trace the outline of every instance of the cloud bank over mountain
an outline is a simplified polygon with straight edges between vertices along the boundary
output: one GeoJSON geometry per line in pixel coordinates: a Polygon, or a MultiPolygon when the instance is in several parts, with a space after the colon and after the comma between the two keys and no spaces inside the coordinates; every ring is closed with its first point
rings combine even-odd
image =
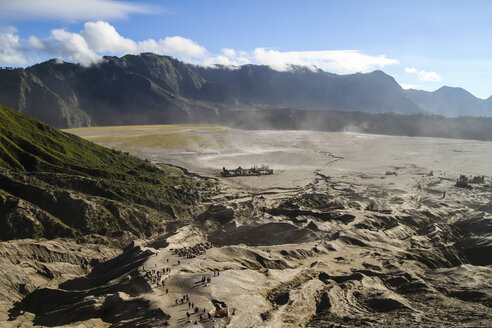
{"type": "Polygon", "coordinates": [[[220,53],[214,54],[194,40],[180,36],[167,36],[160,39],[132,40],[121,35],[114,26],[103,20],[86,22],[80,32],[76,33],[61,29],[53,29],[48,37],[41,38],[31,35],[27,40],[23,40],[17,35],[17,31],[13,26],[0,32],[0,65],[28,65],[36,62],[44,56],[54,57],[61,60],[79,63],[84,66],[89,66],[100,62],[105,55],[137,54],[147,52],[173,56],[190,63],[206,66],[222,65],[227,66],[237,66],[247,64],[261,64],[266,65],[277,71],[286,71],[291,69],[292,65],[308,67],[312,70],[321,69],[333,72],[345,74],[359,72],[367,72],[400,63],[395,59],[389,58],[384,55],[369,55],[357,50],[294,51],[282,51],[263,48],[257,48],[250,52],[227,48],[222,49],[220,53]]]}

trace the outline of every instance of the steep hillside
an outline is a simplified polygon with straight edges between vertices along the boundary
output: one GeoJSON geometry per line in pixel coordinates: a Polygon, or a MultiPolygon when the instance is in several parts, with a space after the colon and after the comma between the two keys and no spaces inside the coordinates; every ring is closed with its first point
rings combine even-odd
{"type": "Polygon", "coordinates": [[[164,222],[178,224],[193,204],[200,200],[200,191],[208,188],[210,183],[186,177],[178,169],[160,168],[148,162],[120,152],[101,147],[70,134],[62,132],[4,106],[0,106],[0,208],[0,239],[4,240],[17,238],[40,237],[79,236],[89,234],[98,234],[106,236],[149,236],[154,233],[167,231],[164,222]]]}
{"type": "Polygon", "coordinates": [[[422,111],[407,96],[393,78],[380,71],[376,71],[368,74],[336,75],[319,70],[313,71],[300,67],[288,72],[275,71],[266,66],[246,65],[234,70],[226,67],[208,68],[187,64],[169,57],[146,53],[137,56],[127,55],[121,58],[107,56],[102,63],[86,68],[76,64],[62,63],[52,60],[24,69],[0,70],[0,103],[32,116],[58,128],[97,125],[109,125],[163,123],[215,122],[220,120],[218,110],[234,107],[244,108],[279,107],[290,107],[316,109],[330,109],[354,111],[415,113],[422,111]]]}
{"type": "Polygon", "coordinates": [[[58,128],[98,125],[137,124],[147,124],[155,122],[169,122],[174,121],[187,122],[193,117],[200,118],[202,114],[208,117],[214,115],[215,111],[210,105],[184,98],[181,93],[187,94],[189,87],[193,90],[200,86],[200,78],[192,71],[190,66],[171,58],[149,54],[140,56],[126,56],[122,58],[108,57],[99,65],[86,68],[76,64],[62,63],[52,60],[25,69],[7,70],[0,70],[0,103],[17,110],[58,128]]]}
{"type": "Polygon", "coordinates": [[[380,71],[364,74],[337,75],[318,70],[314,72],[306,68],[299,67],[292,71],[284,72],[275,71],[266,66],[246,65],[236,70],[197,67],[197,69],[207,82],[199,92],[198,97],[203,100],[209,100],[218,103],[233,105],[284,107],[311,109],[332,109],[352,111],[416,113],[422,111],[410,101],[393,78],[380,71]]]}

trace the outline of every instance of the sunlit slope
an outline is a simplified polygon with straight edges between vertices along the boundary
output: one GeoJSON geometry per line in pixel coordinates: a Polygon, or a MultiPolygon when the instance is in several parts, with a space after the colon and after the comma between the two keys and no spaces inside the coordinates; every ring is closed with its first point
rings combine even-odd
{"type": "Polygon", "coordinates": [[[115,176],[126,179],[130,178],[134,179],[151,178],[163,181],[167,178],[155,167],[149,165],[141,159],[102,147],[71,134],[60,131],[27,116],[0,105],[0,132],[1,144],[0,165],[9,169],[32,172],[38,171],[74,173],[92,176],[103,177],[115,176]]]}
{"type": "Polygon", "coordinates": [[[162,226],[164,221],[177,219],[187,208],[198,200],[200,187],[206,188],[208,183],[183,177],[179,170],[167,168],[162,170],[146,161],[115,150],[108,149],[71,134],[60,131],[8,108],[0,105],[0,205],[4,209],[0,215],[0,239],[6,239],[26,237],[43,237],[74,236],[95,233],[105,235],[126,231],[138,236],[156,233],[158,227],[162,226]]]}

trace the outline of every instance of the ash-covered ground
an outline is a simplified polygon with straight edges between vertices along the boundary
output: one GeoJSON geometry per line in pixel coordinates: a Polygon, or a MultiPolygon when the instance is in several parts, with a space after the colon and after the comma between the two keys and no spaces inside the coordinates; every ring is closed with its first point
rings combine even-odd
{"type": "Polygon", "coordinates": [[[69,324],[65,310],[76,308],[82,302],[95,301],[91,311],[124,303],[130,310],[122,315],[123,324],[102,315],[86,315],[86,321],[97,317],[101,326],[110,323],[120,327],[131,321],[132,301],[139,305],[140,323],[149,327],[167,324],[174,327],[198,326],[209,327],[348,327],[355,326],[454,327],[488,327],[492,325],[492,156],[492,142],[301,131],[245,131],[218,127],[148,127],[83,129],[75,132],[97,143],[129,152],[156,162],[177,165],[197,175],[218,178],[218,191],[201,204],[196,216],[168,235],[152,241],[142,241],[140,249],[86,277],[59,285],[65,293],[82,292],[80,297],[72,297],[62,309],[53,305],[48,312],[35,308],[29,311],[30,303],[47,302],[47,296],[42,293],[17,306],[17,311],[36,312],[39,323],[69,324]],[[273,175],[225,178],[219,176],[222,168],[248,167],[267,164],[275,171],[273,175]],[[112,298],[91,294],[90,290],[119,290],[112,298]],[[457,187],[456,181],[462,174],[477,181],[457,187]],[[225,307],[228,316],[216,317],[225,307]],[[105,275],[98,286],[95,278],[105,275]],[[147,275],[145,287],[140,279],[147,275]]]}

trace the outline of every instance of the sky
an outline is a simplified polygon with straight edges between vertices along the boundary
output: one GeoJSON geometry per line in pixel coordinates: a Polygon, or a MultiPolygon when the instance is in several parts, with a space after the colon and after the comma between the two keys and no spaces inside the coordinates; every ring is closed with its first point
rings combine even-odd
{"type": "Polygon", "coordinates": [[[294,64],[339,74],[364,73],[379,69],[394,77],[402,87],[433,91],[444,85],[463,88],[480,98],[492,96],[492,1],[419,0],[407,1],[351,0],[247,0],[142,0],[138,1],[98,0],[0,0],[0,67],[25,67],[53,58],[89,66],[102,61],[105,55],[119,56],[147,52],[173,56],[186,62],[207,66],[224,65],[232,67],[245,64],[262,64],[281,71],[290,70],[294,64]]]}

